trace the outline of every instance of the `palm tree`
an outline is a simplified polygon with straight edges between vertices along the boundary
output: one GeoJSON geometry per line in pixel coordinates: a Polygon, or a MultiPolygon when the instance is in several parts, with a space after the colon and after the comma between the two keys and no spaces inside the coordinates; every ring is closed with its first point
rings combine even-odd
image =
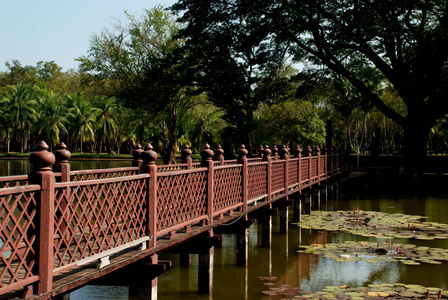
{"type": "Polygon", "coordinates": [[[61,96],[52,90],[43,89],[39,89],[41,95],[39,103],[40,103],[40,111],[39,126],[40,124],[39,134],[43,134],[46,141],[50,146],[52,151],[52,147],[60,142],[60,132],[68,133],[68,132],[65,126],[68,122],[67,118],[65,117],[67,110],[63,104],[61,96]]]}
{"type": "Polygon", "coordinates": [[[7,106],[7,111],[12,128],[16,129],[20,132],[21,144],[21,153],[24,153],[25,143],[26,127],[28,124],[28,131],[32,123],[37,121],[38,113],[36,110],[37,102],[31,85],[19,84],[14,86],[7,86],[4,96],[0,101],[0,103],[7,106]]]}
{"type": "Polygon", "coordinates": [[[2,104],[1,106],[0,104],[0,137],[5,143],[6,152],[9,152],[9,147],[10,141],[9,143],[11,129],[8,125],[9,118],[6,105],[2,104]]]}
{"type": "Polygon", "coordinates": [[[107,152],[110,153],[110,143],[107,142],[114,137],[115,137],[118,131],[118,124],[116,115],[118,110],[118,106],[114,98],[108,98],[106,99],[99,99],[95,106],[98,110],[97,121],[98,136],[100,140],[99,151],[101,153],[103,141],[108,146],[107,152]]]}
{"type": "Polygon", "coordinates": [[[93,107],[89,101],[85,100],[83,93],[74,93],[67,96],[67,103],[69,107],[69,115],[72,128],[75,129],[76,127],[76,132],[74,132],[76,138],[79,139],[80,145],[80,152],[83,153],[83,142],[95,141],[95,127],[96,117],[98,114],[98,109],[93,107]]]}

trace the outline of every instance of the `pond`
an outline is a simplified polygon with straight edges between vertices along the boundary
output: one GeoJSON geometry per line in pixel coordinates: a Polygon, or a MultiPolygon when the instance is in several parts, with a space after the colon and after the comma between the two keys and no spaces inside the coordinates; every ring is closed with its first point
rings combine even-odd
{"type": "MultiPolygon", "coordinates": [[[[281,297],[263,295],[263,291],[267,291],[271,287],[299,287],[304,290],[319,291],[326,286],[337,286],[346,285],[354,287],[372,284],[389,283],[419,284],[428,287],[436,287],[444,290],[448,289],[448,261],[438,265],[424,264],[417,266],[410,266],[395,262],[370,263],[365,261],[339,262],[321,255],[302,253],[298,253],[299,246],[320,243],[340,243],[344,241],[366,241],[383,244],[384,240],[353,235],[348,233],[332,233],[300,228],[294,225],[289,225],[287,234],[279,234],[278,217],[273,217],[272,245],[267,248],[261,247],[261,225],[255,224],[249,228],[249,254],[247,266],[236,266],[236,239],[234,235],[223,235],[223,247],[215,247],[213,283],[213,291],[211,295],[197,295],[197,255],[192,255],[190,267],[179,267],[179,256],[172,254],[160,254],[159,259],[172,261],[174,266],[159,277],[158,299],[281,299],[281,297]],[[259,277],[277,277],[273,282],[262,281],[259,277]]],[[[354,206],[365,210],[426,216],[428,222],[448,223],[448,197],[444,195],[412,194],[405,196],[398,196],[394,194],[382,194],[380,188],[373,193],[368,194],[361,192],[342,195],[321,205],[321,210],[351,210],[354,206]]],[[[105,287],[89,286],[72,293],[71,299],[127,299],[127,287],[105,287]]],[[[416,245],[448,249],[448,240],[423,241],[406,239],[396,239],[395,243],[411,243],[416,245]]],[[[289,218],[292,220],[292,211],[289,218]]]]}
{"type": "MultiPolygon", "coordinates": [[[[126,167],[130,167],[132,163],[131,160],[101,160],[97,159],[81,160],[71,160],[70,162],[71,170],[83,170],[96,169],[109,168],[126,167]]],[[[0,159],[0,176],[24,175],[30,173],[31,165],[27,159],[0,159]]]]}

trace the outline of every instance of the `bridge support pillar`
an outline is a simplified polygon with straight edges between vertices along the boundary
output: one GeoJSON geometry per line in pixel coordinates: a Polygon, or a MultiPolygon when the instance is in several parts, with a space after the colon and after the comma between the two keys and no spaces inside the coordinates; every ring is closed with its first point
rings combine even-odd
{"type": "Polygon", "coordinates": [[[277,208],[273,208],[269,205],[262,208],[254,212],[249,215],[250,218],[255,218],[260,223],[262,228],[261,233],[261,246],[264,247],[269,247],[271,243],[272,223],[272,216],[277,214],[277,208]]]}
{"type": "Polygon", "coordinates": [[[279,216],[280,233],[285,234],[283,233],[287,233],[289,221],[289,206],[294,202],[292,198],[290,199],[288,195],[287,197],[278,201],[273,204],[278,208],[279,216]]]}
{"type": "Polygon", "coordinates": [[[268,216],[261,219],[260,220],[262,227],[262,241],[261,243],[262,247],[270,247],[272,236],[272,216],[268,216]]]}
{"type": "Polygon", "coordinates": [[[214,251],[214,247],[212,247],[207,251],[199,253],[198,262],[198,294],[208,294],[212,292],[213,280],[213,273],[214,251]]]}
{"type": "Polygon", "coordinates": [[[179,262],[181,267],[188,267],[190,264],[190,260],[191,256],[190,253],[182,252],[180,254],[180,262],[179,262]]]}
{"type": "MultiPolygon", "coordinates": [[[[131,284],[129,286],[129,300],[156,300],[157,298],[157,293],[158,277],[156,277],[148,281],[147,285],[131,284]]],[[[159,255],[155,254],[151,256],[150,261],[151,259],[151,264],[154,265],[158,264],[158,256],[159,255]]]]}
{"type": "Polygon", "coordinates": [[[302,202],[304,199],[304,195],[300,193],[296,193],[291,195],[290,194],[290,199],[292,199],[293,203],[293,213],[294,211],[293,218],[293,222],[296,223],[300,222],[301,220],[302,206],[302,202]]]}
{"type": "Polygon", "coordinates": [[[325,185],[323,186],[322,187],[321,192],[321,196],[322,202],[327,203],[327,193],[328,195],[327,186],[325,185]]]}
{"type": "Polygon", "coordinates": [[[221,242],[222,236],[214,234],[212,230],[204,235],[196,237],[168,250],[171,253],[181,253],[181,264],[184,257],[186,264],[187,257],[189,258],[191,254],[198,254],[198,294],[206,294],[211,293],[213,282],[213,272],[214,250],[214,246],[219,245],[221,242]]]}
{"type": "Polygon", "coordinates": [[[313,202],[312,203],[312,209],[320,210],[321,198],[321,193],[319,188],[318,186],[313,188],[312,197],[313,202]]]}
{"type": "Polygon", "coordinates": [[[335,183],[332,182],[328,184],[327,187],[328,199],[329,197],[332,201],[334,198],[334,188],[333,184],[335,183]]]}
{"type": "Polygon", "coordinates": [[[247,265],[248,255],[248,233],[247,229],[245,229],[240,232],[236,234],[236,264],[239,266],[245,266],[247,265]]]}
{"type": "Polygon", "coordinates": [[[248,254],[248,233],[247,228],[251,226],[255,221],[255,219],[245,217],[248,219],[242,219],[234,223],[220,227],[215,229],[215,233],[220,233],[236,234],[236,264],[240,266],[244,266],[247,264],[248,254]]]}
{"type": "Polygon", "coordinates": [[[306,214],[310,214],[312,209],[312,205],[313,199],[312,194],[310,190],[308,190],[303,194],[304,196],[304,213],[306,214]]]}
{"type": "Polygon", "coordinates": [[[289,207],[281,207],[279,210],[280,231],[280,233],[285,234],[287,234],[288,230],[288,221],[289,207]]]}
{"type": "Polygon", "coordinates": [[[334,196],[337,201],[339,198],[339,184],[336,180],[333,185],[334,185],[334,196]]]}

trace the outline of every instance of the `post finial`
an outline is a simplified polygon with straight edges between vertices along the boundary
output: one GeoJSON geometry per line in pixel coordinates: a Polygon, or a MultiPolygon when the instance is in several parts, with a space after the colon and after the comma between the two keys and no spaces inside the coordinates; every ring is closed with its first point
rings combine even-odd
{"type": "Polygon", "coordinates": [[[248,150],[246,149],[244,144],[241,144],[241,145],[238,150],[237,152],[239,157],[237,158],[242,159],[243,159],[247,158],[248,150]]]}
{"type": "Polygon", "coordinates": [[[210,160],[212,160],[214,153],[210,148],[210,147],[207,143],[204,147],[204,150],[201,151],[201,157],[203,161],[210,160]]]}
{"type": "Polygon", "coordinates": [[[142,146],[139,144],[137,144],[134,148],[132,152],[132,156],[133,156],[135,161],[141,160],[141,159],[140,155],[142,151],[143,152],[142,146]]]}
{"type": "Polygon", "coordinates": [[[54,154],[48,151],[49,147],[45,141],[40,141],[35,147],[33,152],[30,154],[28,159],[29,161],[33,166],[33,172],[40,171],[44,171],[51,170],[50,166],[55,163],[56,159],[54,154]]]}
{"type": "Polygon", "coordinates": [[[190,159],[191,159],[192,150],[190,148],[187,144],[185,144],[181,152],[181,162],[183,163],[187,163],[187,160],[190,159]]]}
{"type": "Polygon", "coordinates": [[[54,153],[53,151],[54,156],[55,154],[56,164],[64,164],[69,162],[67,161],[71,158],[71,154],[69,150],[67,150],[67,147],[65,143],[61,142],[62,143],[57,144],[54,153]]]}
{"type": "Polygon", "coordinates": [[[143,163],[146,164],[155,164],[155,162],[157,158],[157,154],[153,149],[152,145],[149,143],[145,145],[144,149],[145,150],[140,153],[140,157],[143,159],[143,163]]]}

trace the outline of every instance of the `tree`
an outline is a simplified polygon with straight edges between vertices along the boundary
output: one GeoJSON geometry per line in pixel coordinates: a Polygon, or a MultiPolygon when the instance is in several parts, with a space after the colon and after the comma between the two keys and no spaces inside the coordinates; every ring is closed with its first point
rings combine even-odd
{"type": "Polygon", "coordinates": [[[108,153],[111,153],[110,140],[113,139],[118,131],[118,126],[117,119],[116,115],[119,107],[114,98],[105,98],[107,99],[101,98],[96,99],[94,104],[97,109],[98,114],[97,117],[97,131],[100,142],[100,144],[98,149],[101,154],[102,146],[103,142],[106,144],[108,153]]]}
{"type": "Polygon", "coordinates": [[[99,112],[98,109],[93,107],[90,102],[85,99],[83,93],[75,93],[67,96],[67,102],[69,109],[69,117],[70,121],[71,129],[77,139],[79,140],[80,150],[81,154],[83,151],[83,142],[95,141],[95,130],[96,118],[99,112]]]}
{"type": "Polygon", "coordinates": [[[38,112],[36,110],[37,103],[32,86],[23,84],[19,84],[15,86],[8,86],[5,92],[3,99],[0,100],[0,103],[7,106],[7,113],[9,117],[9,121],[13,129],[17,129],[20,134],[20,152],[23,153],[26,146],[25,138],[26,134],[30,130],[30,126],[37,121],[38,112]]]}
{"type": "Polygon", "coordinates": [[[254,113],[262,104],[275,101],[277,95],[289,84],[287,76],[280,76],[287,57],[288,43],[270,40],[270,33],[260,19],[256,16],[252,16],[248,14],[241,18],[237,10],[221,1],[202,2],[192,1],[180,1],[171,8],[177,12],[188,9],[181,17],[180,22],[189,24],[179,34],[186,39],[187,58],[196,71],[195,75],[195,81],[200,90],[206,92],[211,102],[216,106],[222,109],[224,113],[222,117],[229,123],[236,127],[240,143],[248,145],[253,144],[253,136],[257,123],[254,117],[254,113]]]}
{"type": "Polygon", "coordinates": [[[188,87],[189,80],[178,66],[183,54],[175,51],[183,41],[176,37],[179,26],[169,11],[164,10],[162,6],[157,6],[150,10],[145,10],[145,14],[140,18],[126,13],[129,23],[128,25],[117,24],[113,30],[105,30],[99,35],[94,35],[88,55],[78,59],[81,63],[80,69],[84,72],[87,80],[96,80],[103,88],[103,94],[110,96],[117,96],[127,106],[133,109],[145,110],[145,114],[152,117],[152,127],[157,129],[157,136],[163,140],[162,146],[158,149],[165,163],[174,163],[177,139],[184,134],[183,124],[185,113],[195,105],[196,101],[188,87]]]}
{"type": "Polygon", "coordinates": [[[68,132],[65,126],[68,122],[67,117],[66,119],[67,110],[64,105],[62,97],[60,94],[56,93],[52,90],[49,90],[41,87],[38,91],[40,95],[39,100],[39,119],[38,123],[39,129],[39,134],[43,134],[44,139],[50,146],[50,151],[56,145],[60,142],[60,133],[63,132],[67,134],[68,132]]]}
{"type": "MultiPolygon", "coordinates": [[[[184,15],[190,15],[194,12],[199,12],[212,6],[216,15],[229,17],[228,23],[248,18],[260,20],[260,24],[267,24],[272,38],[291,42],[291,52],[297,61],[307,59],[309,69],[329,70],[345,78],[358,89],[360,93],[389,118],[398,123],[404,129],[405,165],[409,174],[414,174],[419,168],[426,153],[426,145],[431,127],[448,112],[448,37],[446,33],[448,29],[448,2],[444,0],[372,0],[364,1],[342,0],[318,0],[282,1],[263,0],[259,1],[234,0],[223,2],[218,0],[203,2],[188,0],[182,0],[175,6],[185,10],[184,15]],[[352,69],[352,59],[361,59],[369,66],[377,68],[393,86],[405,104],[408,111],[404,116],[385,103],[352,69]],[[229,15],[228,11],[236,12],[229,15]]],[[[208,27],[214,23],[214,19],[204,18],[197,21],[208,27]]]]}
{"type": "Polygon", "coordinates": [[[259,132],[264,141],[272,145],[290,145],[315,146],[323,146],[325,142],[325,123],[319,116],[318,110],[310,102],[304,101],[285,101],[280,103],[269,106],[265,106],[259,113],[261,126],[259,132]]]}
{"type": "Polygon", "coordinates": [[[20,84],[27,84],[32,85],[38,82],[37,71],[36,67],[30,66],[24,66],[17,60],[13,60],[10,62],[4,62],[8,70],[9,71],[0,73],[0,87],[5,87],[9,85],[13,86],[20,84]]]}

